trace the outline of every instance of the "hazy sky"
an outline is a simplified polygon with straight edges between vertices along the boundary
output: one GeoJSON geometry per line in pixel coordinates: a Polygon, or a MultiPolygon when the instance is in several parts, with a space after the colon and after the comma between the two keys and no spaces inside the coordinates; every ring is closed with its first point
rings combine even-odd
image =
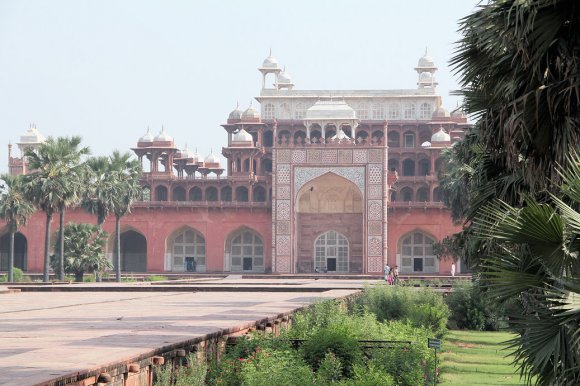
{"type": "Polygon", "coordinates": [[[413,69],[427,47],[439,68],[437,76],[444,106],[452,109],[458,100],[448,94],[459,87],[447,64],[459,38],[457,21],[474,10],[477,0],[422,0],[400,1],[375,0],[209,1],[37,0],[0,0],[0,172],[7,172],[7,144],[16,142],[32,121],[45,136],[80,135],[95,155],[108,155],[113,149],[128,150],[149,127],[155,136],[163,125],[179,147],[197,148],[200,154],[219,153],[226,142],[225,130],[220,126],[238,101],[243,109],[260,93],[261,75],[257,70],[271,47],[274,55],[292,76],[297,89],[383,89],[416,88],[417,74],[413,69]]]}

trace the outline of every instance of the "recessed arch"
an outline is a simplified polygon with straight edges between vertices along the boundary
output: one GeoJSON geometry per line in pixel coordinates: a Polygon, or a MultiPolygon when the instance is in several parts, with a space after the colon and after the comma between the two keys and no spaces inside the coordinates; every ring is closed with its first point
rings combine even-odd
{"type": "Polygon", "coordinates": [[[213,202],[218,201],[219,197],[218,190],[216,187],[212,186],[208,187],[207,187],[205,191],[205,197],[206,201],[211,201],[213,202]]]}
{"type": "Polygon", "coordinates": [[[197,187],[194,187],[190,189],[189,194],[189,200],[192,201],[202,201],[202,192],[201,188],[197,187]]]}
{"type": "MultiPolygon", "coordinates": [[[[127,228],[120,233],[121,260],[121,271],[128,272],[147,272],[147,239],[141,232],[131,228],[127,228]]],[[[114,234],[111,238],[113,262],[114,264],[114,248],[115,238],[114,234]]]]}
{"type": "Polygon", "coordinates": [[[185,190],[182,186],[178,186],[173,189],[172,198],[173,196],[173,201],[186,201],[186,194],[185,190]]]}
{"type": "Polygon", "coordinates": [[[362,195],[358,187],[351,181],[332,172],[328,172],[304,184],[297,194],[297,200],[296,211],[300,213],[362,213],[363,209],[362,202],[362,195]]]}
{"type": "Polygon", "coordinates": [[[399,240],[397,250],[399,256],[398,260],[398,264],[402,273],[434,273],[438,272],[438,261],[433,250],[433,245],[436,241],[436,238],[424,231],[417,229],[402,236],[399,240]]]}
{"type": "Polygon", "coordinates": [[[238,186],[235,191],[236,193],[236,201],[239,202],[248,202],[248,191],[247,187],[243,186],[238,186]]]}
{"type": "MultiPolygon", "coordinates": [[[[14,267],[26,271],[27,269],[27,254],[28,242],[26,236],[20,232],[16,232],[14,236],[14,267]]],[[[7,271],[9,263],[10,239],[10,233],[5,233],[0,238],[0,270],[7,271]]]]}
{"type": "Polygon", "coordinates": [[[225,252],[225,263],[226,271],[237,272],[265,272],[265,258],[263,237],[255,230],[246,226],[243,226],[231,232],[226,239],[225,252]]]}
{"type": "Polygon", "coordinates": [[[266,202],[267,198],[267,196],[266,189],[262,186],[258,185],[253,188],[252,196],[253,200],[253,202],[266,202]]]}
{"type": "Polygon", "coordinates": [[[231,202],[232,200],[232,189],[230,186],[226,186],[222,188],[220,194],[221,201],[227,202],[231,202]]]}
{"type": "Polygon", "coordinates": [[[189,272],[206,272],[206,247],[205,238],[201,232],[189,226],[184,226],[173,231],[166,241],[166,256],[170,256],[169,265],[170,270],[176,272],[184,271],[189,272]]]}
{"type": "Polygon", "coordinates": [[[158,185],[155,189],[155,200],[158,201],[167,201],[168,199],[168,190],[166,186],[162,185],[158,185]]]}

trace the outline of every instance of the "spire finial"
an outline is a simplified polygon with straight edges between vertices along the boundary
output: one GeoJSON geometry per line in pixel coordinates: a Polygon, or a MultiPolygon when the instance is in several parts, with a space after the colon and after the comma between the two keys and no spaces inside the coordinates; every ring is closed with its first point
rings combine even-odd
{"type": "Polygon", "coordinates": [[[236,104],[236,109],[239,109],[239,101],[237,101],[236,104]]]}
{"type": "Polygon", "coordinates": [[[269,52],[269,56],[272,56],[272,50],[270,46],[269,52]]]}
{"type": "Polygon", "coordinates": [[[426,45],[425,50],[425,57],[428,53],[428,48],[426,45]]]}

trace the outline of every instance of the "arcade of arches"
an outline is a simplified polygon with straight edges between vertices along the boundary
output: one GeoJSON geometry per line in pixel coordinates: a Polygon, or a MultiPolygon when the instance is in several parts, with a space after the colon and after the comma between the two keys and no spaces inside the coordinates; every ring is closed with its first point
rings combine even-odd
{"type": "Polygon", "coordinates": [[[327,173],[305,184],[298,193],[295,217],[298,249],[297,272],[313,272],[319,270],[359,273],[363,272],[363,213],[362,195],[358,187],[353,183],[333,173],[327,173]]]}

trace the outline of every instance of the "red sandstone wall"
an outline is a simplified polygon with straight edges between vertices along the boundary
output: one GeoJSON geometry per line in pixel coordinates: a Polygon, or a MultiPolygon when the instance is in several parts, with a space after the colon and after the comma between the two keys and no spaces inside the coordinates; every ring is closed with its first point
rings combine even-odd
{"type": "MultiPolygon", "coordinates": [[[[188,226],[200,232],[206,240],[206,249],[207,271],[224,271],[224,255],[225,243],[228,235],[244,226],[254,230],[262,237],[264,245],[265,265],[267,269],[271,268],[271,215],[268,211],[259,209],[252,212],[248,209],[229,210],[209,209],[174,208],[154,209],[136,208],[131,215],[124,217],[121,221],[122,231],[131,229],[143,234],[147,241],[147,268],[149,272],[164,272],[164,256],[166,248],[166,240],[175,230],[188,226]]],[[[27,262],[28,272],[42,272],[44,263],[45,216],[43,212],[37,212],[31,217],[27,226],[23,227],[20,231],[26,238],[28,243],[27,256],[27,262]]],[[[65,222],[75,222],[96,223],[96,217],[81,210],[68,211],[65,216],[65,222]]],[[[102,228],[111,235],[110,244],[115,231],[115,220],[113,216],[109,216],[102,228]]],[[[52,231],[56,232],[58,228],[58,214],[52,220],[52,231]]],[[[112,251],[112,244],[107,249],[112,251]]],[[[2,222],[0,228],[4,228],[2,222]]]]}
{"type": "MultiPolygon", "coordinates": [[[[461,230],[461,226],[455,226],[452,221],[448,210],[444,209],[397,209],[388,211],[388,262],[391,267],[397,264],[396,258],[398,242],[408,233],[418,230],[423,232],[440,241],[445,237],[461,230]]],[[[439,262],[439,274],[449,274],[451,269],[452,260],[443,260],[439,262]]]]}

